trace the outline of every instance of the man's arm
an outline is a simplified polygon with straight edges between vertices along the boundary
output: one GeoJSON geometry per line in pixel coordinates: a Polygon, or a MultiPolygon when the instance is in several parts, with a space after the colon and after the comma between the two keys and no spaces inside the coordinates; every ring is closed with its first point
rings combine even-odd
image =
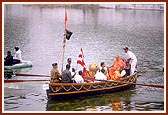
{"type": "Polygon", "coordinates": [[[128,64],[131,59],[132,58],[130,58],[128,59],[127,60],[128,64]]]}
{"type": "Polygon", "coordinates": [[[76,74],[76,72],[74,72],[74,75],[72,77],[73,79],[76,74]]]}

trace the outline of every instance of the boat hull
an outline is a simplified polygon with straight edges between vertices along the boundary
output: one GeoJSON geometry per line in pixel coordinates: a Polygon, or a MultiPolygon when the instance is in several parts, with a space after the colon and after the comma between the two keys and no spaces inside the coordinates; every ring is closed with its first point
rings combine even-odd
{"type": "Polygon", "coordinates": [[[8,70],[17,69],[25,68],[32,67],[32,65],[31,61],[27,61],[26,60],[22,61],[22,63],[15,64],[11,66],[4,66],[4,70],[8,70]]]}
{"type": "Polygon", "coordinates": [[[95,95],[105,93],[109,93],[121,91],[128,89],[136,85],[130,84],[128,82],[135,83],[137,78],[137,73],[135,73],[135,74],[126,78],[125,78],[121,81],[116,82],[112,81],[106,81],[91,83],[79,83],[81,84],[73,83],[55,83],[49,84],[49,89],[46,90],[47,94],[49,100],[57,100],[73,98],[78,98],[84,96],[86,97],[87,96],[95,95]],[[126,82],[128,83],[125,83],[126,82]]]}

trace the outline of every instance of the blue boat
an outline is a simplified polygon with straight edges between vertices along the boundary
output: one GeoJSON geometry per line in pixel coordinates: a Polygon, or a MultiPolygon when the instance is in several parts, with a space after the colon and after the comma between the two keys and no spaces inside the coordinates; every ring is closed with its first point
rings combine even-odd
{"type": "Polygon", "coordinates": [[[105,93],[111,93],[125,90],[130,88],[134,86],[136,86],[135,85],[137,78],[137,72],[133,74],[133,75],[122,78],[118,81],[108,81],[110,80],[104,81],[96,81],[92,83],[58,83],[50,83],[49,85],[49,89],[46,90],[48,99],[51,100],[57,100],[73,98],[78,98],[82,96],[88,96],[100,94],[105,93]]]}

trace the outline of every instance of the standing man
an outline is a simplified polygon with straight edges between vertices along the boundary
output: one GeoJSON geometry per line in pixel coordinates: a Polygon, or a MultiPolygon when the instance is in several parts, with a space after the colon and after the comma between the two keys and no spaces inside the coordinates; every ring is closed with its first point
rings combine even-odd
{"type": "Polygon", "coordinates": [[[69,70],[71,73],[71,75],[74,75],[75,71],[75,69],[71,67],[71,65],[72,59],[70,58],[67,59],[67,64],[70,65],[70,69],[69,70]]]}
{"type": "Polygon", "coordinates": [[[131,66],[130,75],[132,75],[135,71],[136,66],[137,62],[137,59],[133,52],[129,51],[128,47],[124,47],[126,48],[123,48],[126,54],[126,56],[127,60],[126,60],[131,66]]]}
{"type": "Polygon", "coordinates": [[[70,66],[72,61],[71,59],[72,58],[68,58],[67,61],[67,62],[70,66]]]}

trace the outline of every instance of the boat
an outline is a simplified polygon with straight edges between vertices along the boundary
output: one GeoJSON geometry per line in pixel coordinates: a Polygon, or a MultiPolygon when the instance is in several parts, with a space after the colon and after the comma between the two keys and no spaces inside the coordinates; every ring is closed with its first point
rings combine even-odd
{"type": "Polygon", "coordinates": [[[48,99],[51,100],[57,100],[73,98],[78,98],[84,96],[88,96],[100,94],[105,93],[111,93],[125,90],[130,88],[134,86],[136,86],[135,85],[137,78],[137,72],[133,73],[135,74],[119,79],[121,80],[116,81],[104,80],[103,81],[97,80],[93,82],[87,83],[49,83],[49,89],[46,90],[48,99]]]}
{"type": "MultiPolygon", "coordinates": [[[[107,80],[98,80],[92,79],[93,82],[77,83],[49,83],[48,89],[46,89],[47,96],[49,100],[57,100],[73,98],[77,98],[82,96],[86,96],[99,94],[103,93],[121,91],[127,89],[135,85],[135,84],[137,77],[137,73],[136,71],[133,75],[122,78],[121,79],[117,81],[107,80]]],[[[65,32],[63,40],[62,65],[62,72],[63,70],[64,54],[65,50],[66,38],[68,41],[69,39],[69,38],[67,39],[67,30],[66,26],[67,18],[67,13],[65,8],[65,29],[64,33],[65,32]]],[[[77,64],[80,64],[83,68],[83,70],[86,70],[86,66],[84,62],[84,57],[83,52],[81,47],[81,49],[77,60],[77,64]]],[[[94,68],[90,71],[94,72],[98,69],[96,68],[94,68]]],[[[86,79],[84,76],[84,80],[89,80],[88,79],[88,78],[86,79]]],[[[94,76],[93,73],[92,76],[94,76]]],[[[94,63],[93,65],[95,65],[94,63]]],[[[95,67],[97,67],[96,65],[95,67]]]]}
{"type": "Polygon", "coordinates": [[[4,70],[10,70],[15,69],[19,69],[23,68],[32,67],[32,62],[31,61],[23,60],[21,63],[15,64],[11,66],[4,66],[4,70]]]}

